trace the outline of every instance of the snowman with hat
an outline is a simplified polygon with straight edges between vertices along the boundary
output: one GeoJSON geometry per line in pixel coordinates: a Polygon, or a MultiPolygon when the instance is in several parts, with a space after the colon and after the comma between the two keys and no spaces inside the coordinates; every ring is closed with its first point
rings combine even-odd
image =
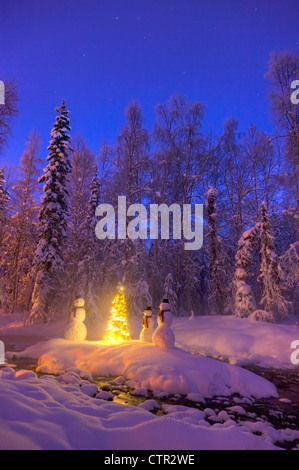
{"type": "Polygon", "coordinates": [[[86,317],[86,313],[84,308],[85,302],[82,297],[77,295],[74,304],[71,314],[71,317],[69,322],[65,329],[64,336],[65,339],[76,342],[82,342],[86,340],[87,335],[87,331],[86,326],[84,322],[86,317]]]}
{"type": "Polygon", "coordinates": [[[140,341],[143,342],[152,342],[152,336],[154,332],[155,323],[152,312],[152,308],[149,306],[144,310],[143,315],[142,324],[143,328],[140,334],[140,341]]]}
{"type": "Polygon", "coordinates": [[[173,318],[171,313],[170,306],[168,299],[163,299],[159,307],[160,308],[157,319],[158,323],[158,328],[153,332],[152,340],[154,344],[162,349],[173,349],[175,342],[175,337],[173,332],[171,328],[173,318]]]}

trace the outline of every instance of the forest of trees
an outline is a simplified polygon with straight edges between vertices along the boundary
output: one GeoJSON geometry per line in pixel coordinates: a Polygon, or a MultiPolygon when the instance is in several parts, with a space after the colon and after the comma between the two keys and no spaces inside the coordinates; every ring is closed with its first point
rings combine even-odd
{"type": "MultiPolygon", "coordinates": [[[[234,314],[243,318],[253,314],[255,319],[265,318],[269,321],[279,321],[289,313],[298,313],[299,301],[298,283],[299,277],[299,106],[291,102],[291,82],[299,77],[299,57],[289,52],[273,52],[270,58],[266,78],[269,84],[270,111],[273,121],[273,133],[269,136],[251,123],[246,131],[239,130],[237,119],[229,119],[224,123],[222,135],[203,131],[205,105],[199,102],[187,102],[183,96],[175,95],[166,102],[156,106],[153,130],[146,129],[140,105],[131,101],[125,112],[126,121],[113,144],[104,142],[97,156],[93,154],[83,136],[79,134],[71,135],[71,125],[65,101],[56,109],[57,117],[52,131],[47,160],[40,150],[41,145],[37,131],[31,132],[17,168],[6,165],[0,171],[0,302],[4,312],[24,311],[24,322],[46,322],[68,315],[75,295],[79,293],[85,298],[90,321],[106,318],[118,282],[124,282],[130,314],[138,314],[148,305],[157,306],[163,295],[169,297],[174,315],[209,314],[234,314]],[[204,204],[204,246],[198,251],[184,251],[184,240],[99,240],[95,237],[96,207],[101,203],[110,203],[116,207],[119,194],[126,196],[128,206],[134,203],[204,204]]],[[[6,105],[0,107],[0,153],[8,142],[18,107],[17,86],[12,82],[6,82],[6,105]]]]}

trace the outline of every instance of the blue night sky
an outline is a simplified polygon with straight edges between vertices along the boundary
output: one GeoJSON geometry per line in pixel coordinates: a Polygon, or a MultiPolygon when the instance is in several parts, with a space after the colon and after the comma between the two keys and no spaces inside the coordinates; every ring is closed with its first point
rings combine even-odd
{"type": "Polygon", "coordinates": [[[97,154],[104,138],[112,143],[124,121],[124,109],[133,98],[142,106],[146,128],[152,129],[155,105],[166,100],[175,93],[183,94],[189,100],[198,100],[206,105],[205,129],[212,123],[219,134],[224,120],[234,116],[240,121],[240,130],[246,130],[252,120],[262,130],[271,131],[267,97],[267,82],[264,77],[270,52],[275,49],[299,52],[299,0],[72,0],[0,0],[0,79],[16,79],[19,84],[20,110],[9,145],[1,159],[17,164],[31,129],[36,128],[42,138],[44,158],[55,116],[54,109],[64,97],[70,110],[73,135],[77,130],[85,137],[91,149],[97,154]]]}

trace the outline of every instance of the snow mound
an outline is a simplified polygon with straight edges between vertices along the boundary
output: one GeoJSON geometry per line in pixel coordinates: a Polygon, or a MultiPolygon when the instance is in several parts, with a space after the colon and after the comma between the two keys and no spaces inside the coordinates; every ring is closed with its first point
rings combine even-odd
{"type": "Polygon", "coordinates": [[[122,376],[120,376],[118,377],[110,382],[112,383],[110,384],[115,385],[122,385],[126,383],[126,381],[124,377],[122,376]]]}
{"type": "Polygon", "coordinates": [[[245,409],[241,406],[235,405],[236,406],[232,406],[228,408],[228,410],[234,413],[236,413],[240,415],[246,415],[246,413],[245,409]]]}
{"type": "Polygon", "coordinates": [[[81,391],[85,394],[91,397],[93,397],[97,395],[98,391],[98,389],[96,385],[90,384],[83,384],[81,387],[81,391]]]}
{"type": "Polygon", "coordinates": [[[21,380],[34,379],[37,377],[35,373],[33,371],[27,370],[18,370],[14,375],[15,380],[21,380]]]}
{"type": "Polygon", "coordinates": [[[273,314],[274,313],[263,310],[256,310],[250,314],[248,318],[252,322],[260,321],[270,323],[275,323],[275,319],[273,314]]]}
{"type": "Polygon", "coordinates": [[[102,391],[96,395],[96,398],[99,399],[111,401],[113,400],[114,396],[113,394],[107,391],[102,391]]]}
{"type": "Polygon", "coordinates": [[[224,410],[223,410],[218,413],[218,417],[221,421],[225,422],[227,421],[231,421],[231,419],[227,412],[224,410]]]}
{"type": "Polygon", "coordinates": [[[277,391],[274,385],[263,378],[239,367],[228,364],[208,358],[194,355],[177,348],[170,350],[161,350],[152,344],[133,341],[114,344],[105,341],[93,342],[86,342],[79,345],[62,339],[55,339],[39,343],[18,354],[21,357],[39,358],[39,367],[46,366],[55,373],[56,370],[67,370],[73,366],[86,371],[94,376],[103,375],[121,376],[129,380],[135,379],[140,385],[133,391],[137,395],[142,393],[145,397],[147,390],[166,392],[172,394],[187,395],[191,393],[199,394],[199,397],[209,398],[217,395],[226,396],[237,394],[243,396],[260,398],[265,397],[277,397],[277,391]]]}
{"type": "Polygon", "coordinates": [[[200,394],[196,393],[192,393],[192,392],[188,394],[186,398],[191,401],[195,403],[205,403],[205,401],[203,397],[200,394]]]}
{"type": "Polygon", "coordinates": [[[142,403],[139,404],[138,407],[144,409],[148,411],[151,411],[160,409],[160,407],[156,400],[150,399],[151,400],[147,400],[142,403]]]}

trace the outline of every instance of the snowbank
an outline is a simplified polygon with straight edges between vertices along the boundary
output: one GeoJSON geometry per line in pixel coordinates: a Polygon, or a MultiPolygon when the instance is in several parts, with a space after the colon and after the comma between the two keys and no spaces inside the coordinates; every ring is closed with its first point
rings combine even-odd
{"type": "Polygon", "coordinates": [[[264,367],[287,368],[293,368],[290,358],[293,351],[290,347],[292,341],[299,339],[299,329],[298,325],[273,324],[261,322],[252,323],[247,319],[242,319],[232,316],[199,316],[191,320],[184,318],[177,318],[174,322],[173,329],[175,333],[177,345],[188,351],[206,356],[210,356],[226,360],[233,364],[243,365],[251,363],[264,367]]]}
{"type": "Polygon", "coordinates": [[[200,394],[204,397],[221,396],[228,396],[235,393],[245,396],[253,396],[257,398],[277,396],[277,392],[274,385],[262,378],[244,369],[212,359],[194,355],[177,348],[164,351],[151,344],[134,341],[119,343],[111,343],[106,341],[75,343],[60,339],[54,339],[31,346],[16,356],[20,357],[39,358],[39,370],[46,372],[54,371],[59,373],[73,367],[83,369],[95,376],[121,375],[129,379],[134,379],[139,381],[141,388],[175,394],[177,393],[185,395],[192,393],[200,394]]]}
{"type": "MultiPolygon", "coordinates": [[[[272,442],[277,441],[277,433],[271,438],[267,435],[258,436],[253,434],[255,429],[245,426],[240,426],[233,421],[211,425],[203,419],[204,413],[196,409],[168,406],[168,416],[157,417],[141,407],[126,406],[89,397],[80,390],[79,386],[66,384],[51,376],[43,376],[40,380],[32,375],[16,380],[14,372],[0,370],[0,450],[31,449],[35,450],[74,449],[136,450],[141,449],[163,450],[223,449],[277,449],[272,442]]],[[[263,433],[262,423],[258,429],[263,433]]]]}

